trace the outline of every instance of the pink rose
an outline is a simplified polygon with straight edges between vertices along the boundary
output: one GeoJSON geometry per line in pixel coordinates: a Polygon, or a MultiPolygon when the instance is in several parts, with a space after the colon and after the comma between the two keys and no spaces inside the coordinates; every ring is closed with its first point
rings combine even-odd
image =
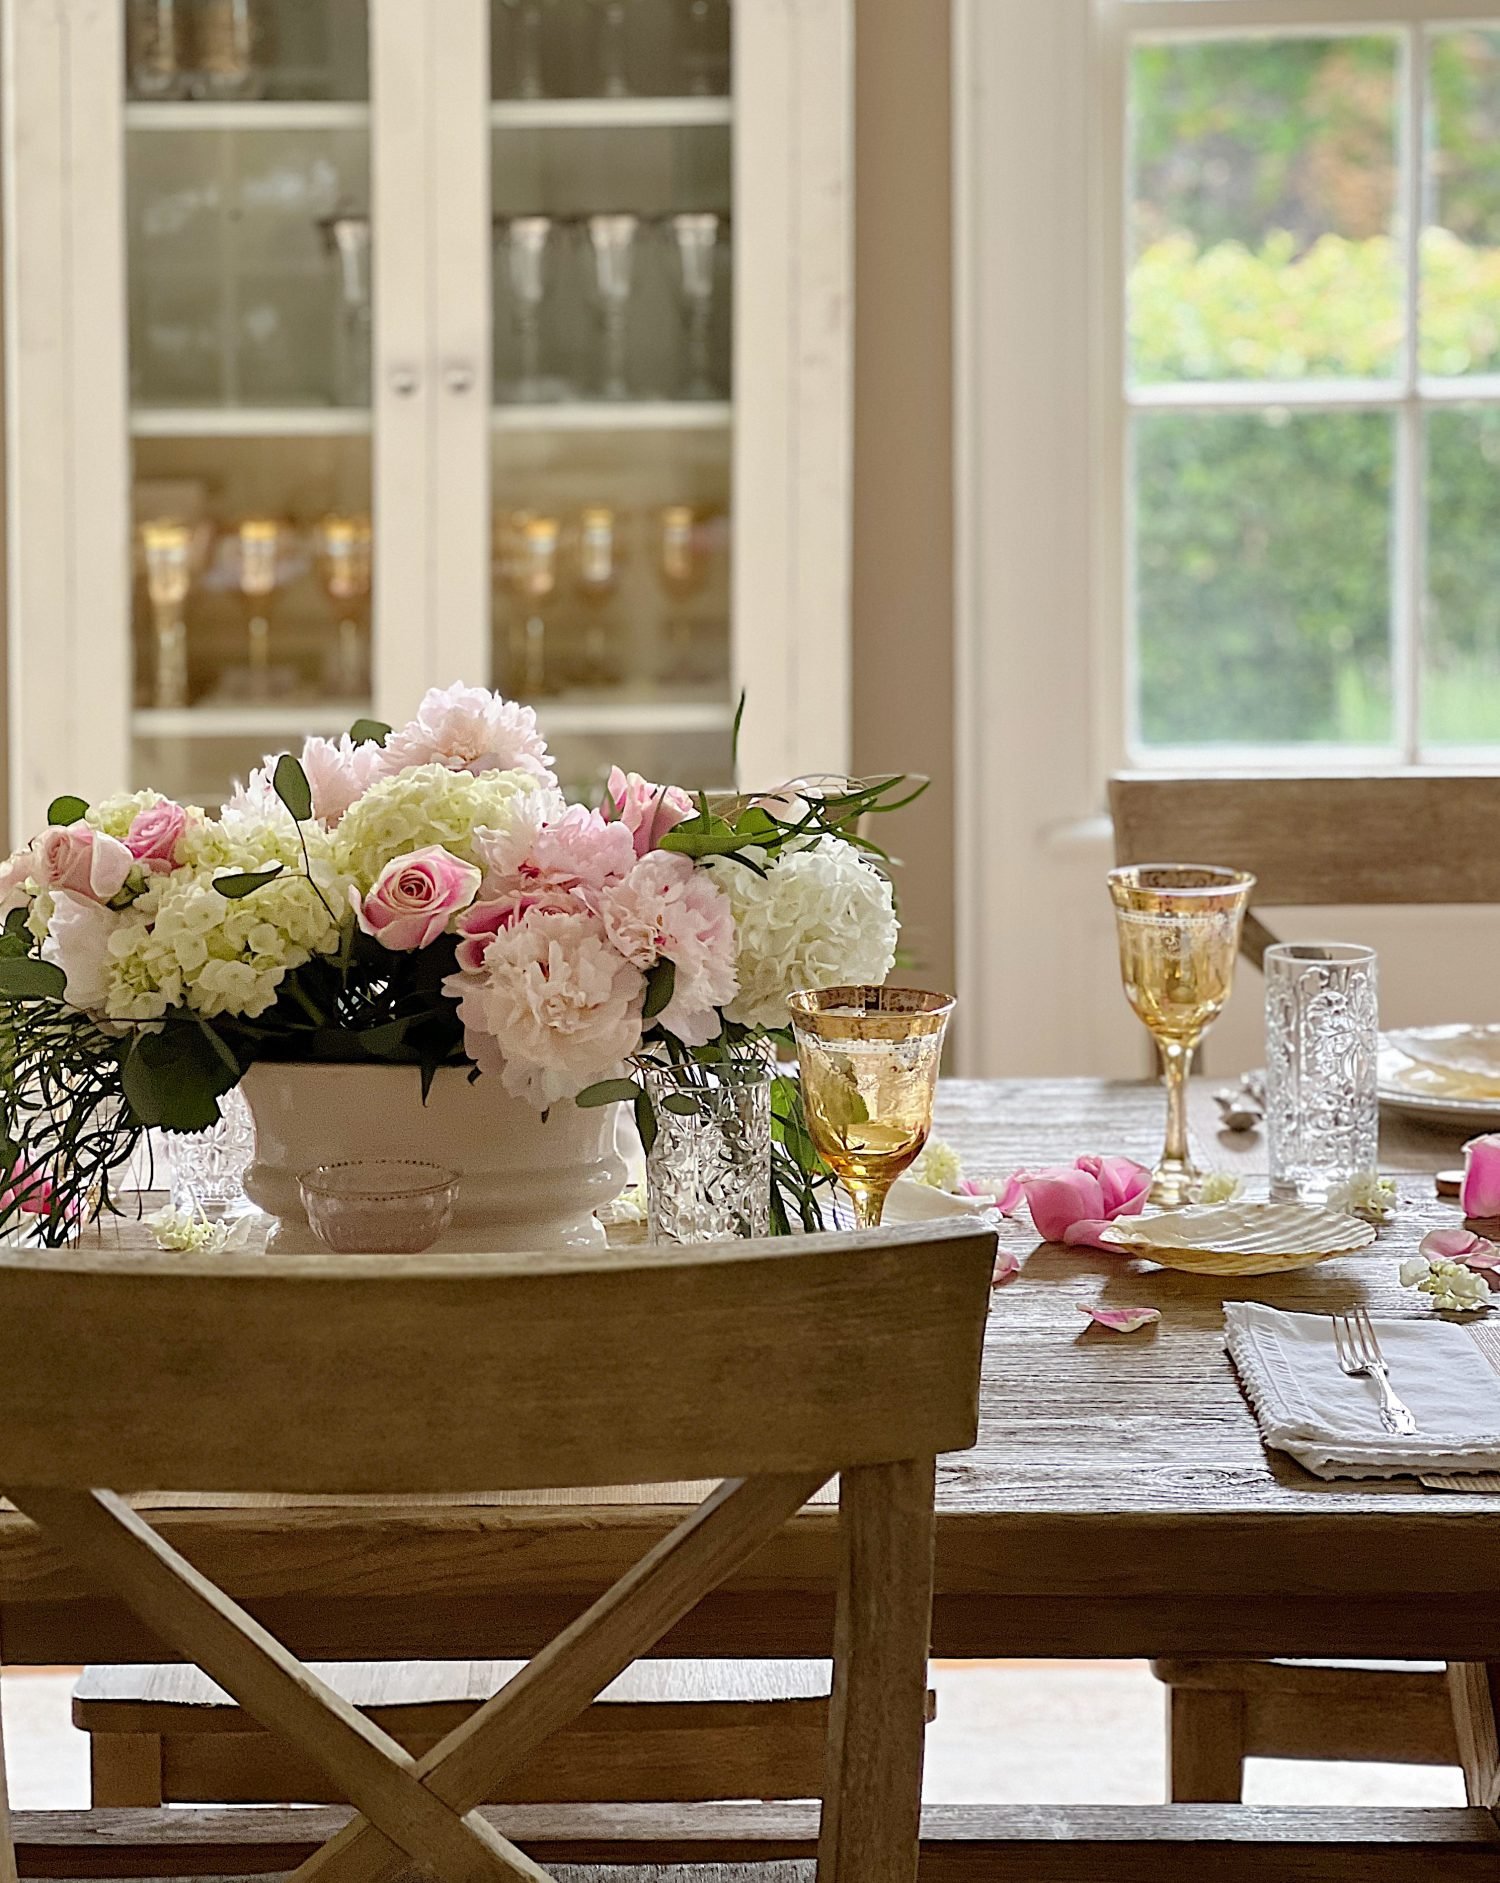
{"type": "Polygon", "coordinates": [[[9,1178],[0,1189],[0,1210],[18,1206],[23,1213],[39,1216],[46,1215],[51,1208],[55,1185],[50,1177],[22,1157],[11,1171],[9,1178]]]}
{"type": "Polygon", "coordinates": [[[102,903],[110,901],[123,887],[136,860],[126,845],[94,829],[84,819],[67,826],[51,826],[35,841],[34,860],[38,881],[49,889],[70,891],[102,903]]]}
{"type": "Polygon", "coordinates": [[[164,799],[136,814],[124,842],[134,858],[153,873],[169,873],[177,864],[176,848],[188,824],[187,814],[182,806],[169,799],[164,799]]]}
{"type": "Polygon", "coordinates": [[[652,784],[636,773],[625,773],[617,766],[610,771],[605,794],[605,812],[632,833],[637,858],[659,847],[662,839],[678,824],[695,815],[693,802],[686,792],[677,787],[652,784]]]}
{"type": "Polygon", "coordinates": [[[1461,1206],[1466,1217],[1480,1220],[1500,1218],[1500,1134],[1486,1134],[1470,1141],[1465,1147],[1465,1172],[1460,1194],[1461,1206]]]}
{"type": "Polygon", "coordinates": [[[1022,1175],[1020,1180],[1037,1231],[1046,1241],[1078,1246],[1109,1247],[1098,1240],[1100,1230],[1117,1217],[1140,1214],[1151,1186],[1151,1172],[1125,1158],[1080,1157],[1073,1167],[1054,1167],[1022,1175]]]}
{"type": "Polygon", "coordinates": [[[383,868],[362,904],[356,889],[350,888],[350,899],[361,929],[391,951],[411,951],[427,947],[445,931],[451,918],[469,906],[477,893],[481,879],[481,870],[435,845],[392,860],[383,868]]]}

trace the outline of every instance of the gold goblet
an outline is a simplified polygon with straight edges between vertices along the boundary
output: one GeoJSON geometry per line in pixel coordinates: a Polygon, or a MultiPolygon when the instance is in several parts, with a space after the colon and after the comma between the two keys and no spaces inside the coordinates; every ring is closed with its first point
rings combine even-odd
{"type": "Polygon", "coordinates": [[[1249,873],[1227,868],[1190,865],[1137,865],[1114,869],[1107,878],[1115,909],[1122,978],[1127,998],[1158,1046],[1167,1094],[1167,1125],[1164,1152],[1153,1174],[1152,1202],[1174,1208],[1194,1200],[1202,1175],[1192,1163],[1187,1134],[1186,1084],[1192,1053],[1229,998],[1246,904],[1255,880],[1249,873]]]}
{"type": "Polygon", "coordinates": [[[183,708],[188,704],[187,633],[185,611],[193,574],[193,531],[188,524],[172,518],[154,518],[141,523],[140,534],[155,641],[154,704],[161,709],[183,708]]]}
{"type": "Polygon", "coordinates": [[[336,694],[351,699],[362,696],[368,689],[368,664],[365,657],[366,628],[372,569],[372,533],[369,515],[332,513],[323,517],[313,530],[313,544],[324,591],[339,616],[332,678],[336,694]]]}
{"type": "Polygon", "coordinates": [[[850,1196],[859,1228],[878,1227],[891,1184],[919,1155],[930,1133],[935,1090],[945,1030],[955,1003],[951,996],[908,988],[848,986],[792,994],[789,1001],[799,1060],[804,1107],[812,1140],[850,1196]]]}
{"type": "Polygon", "coordinates": [[[267,517],[246,517],[238,525],[239,564],[238,585],[246,604],[250,696],[260,702],[270,697],[271,601],[281,581],[279,562],[284,545],[284,528],[278,519],[267,517]]]}

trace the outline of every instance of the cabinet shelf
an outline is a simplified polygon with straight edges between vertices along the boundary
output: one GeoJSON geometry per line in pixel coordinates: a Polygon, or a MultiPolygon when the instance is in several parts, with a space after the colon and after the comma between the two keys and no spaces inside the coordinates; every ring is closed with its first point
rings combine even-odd
{"type": "Polygon", "coordinates": [[[308,406],[304,407],[241,407],[207,406],[167,407],[147,405],[133,408],[130,419],[131,433],[137,437],[245,437],[356,436],[370,433],[372,422],[369,408],[308,406]]]}
{"type": "Polygon", "coordinates": [[[127,131],[281,131],[366,129],[370,123],[370,107],[368,101],[308,100],[246,100],[216,101],[176,100],[126,103],[123,120],[127,131]]]}
{"type": "Polygon", "coordinates": [[[498,101],[490,106],[490,127],[497,130],[728,126],[732,121],[732,100],[718,95],[614,98],[570,98],[498,101]]]}
{"type": "Polygon", "coordinates": [[[723,430],[731,424],[731,407],[729,401],[565,401],[495,405],[490,418],[495,430],[532,432],[577,431],[723,430]]]}
{"type": "MultiPolygon", "coordinates": [[[[137,708],[132,715],[132,729],[137,737],[196,739],[238,737],[297,738],[309,733],[338,734],[372,711],[367,701],[307,701],[302,703],[259,705],[210,705],[182,708],[137,708]]],[[[575,700],[561,698],[536,702],[542,730],[549,737],[602,732],[692,733],[720,731],[733,724],[733,707],[721,701],[587,698],[575,700]]]]}

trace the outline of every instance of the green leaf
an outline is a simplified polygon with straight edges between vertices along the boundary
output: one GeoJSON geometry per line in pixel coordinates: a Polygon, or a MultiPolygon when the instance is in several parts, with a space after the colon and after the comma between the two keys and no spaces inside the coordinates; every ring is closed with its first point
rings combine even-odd
{"type": "Polygon", "coordinates": [[[89,807],[85,800],[73,794],[63,794],[53,799],[47,810],[47,824],[52,825],[70,825],[84,818],[89,807]]]}
{"type": "Polygon", "coordinates": [[[747,690],[742,687],[737,703],[732,724],[731,747],[731,775],[738,783],[739,744],[741,729],[747,701],[747,690]]]}
{"type": "Polygon", "coordinates": [[[243,899],[281,875],[285,869],[283,865],[277,864],[260,871],[225,874],[214,879],[212,887],[224,898],[234,900],[243,899]]]}
{"type": "Polygon", "coordinates": [[[699,1099],[688,1093],[676,1093],[668,1096],[663,1100],[663,1108],[676,1115],[685,1116],[697,1116],[700,1111],[699,1099]]]}
{"type": "Polygon", "coordinates": [[[604,1080],[588,1086],[576,1096],[575,1104],[582,1108],[594,1108],[616,1103],[634,1102],[640,1094],[640,1089],[634,1081],[624,1078],[604,1080]]]}
{"type": "Polygon", "coordinates": [[[140,1034],[132,1044],[122,1070],[123,1091],[137,1123],[179,1132],[194,1132],[210,1128],[219,1119],[218,1098],[238,1082],[238,1068],[225,1062],[216,1045],[193,1023],[170,1025],[158,1034],[140,1034]]]}
{"type": "Polygon", "coordinates": [[[711,812],[701,812],[698,816],[685,821],[666,834],[659,847],[666,850],[680,852],[695,858],[728,854],[736,849],[744,840],[727,821],[711,812]]]}
{"type": "Polygon", "coordinates": [[[643,1151],[649,1156],[658,1134],[658,1126],[652,1102],[643,1089],[637,1093],[634,1103],[635,1120],[643,1151]]]}
{"type": "Polygon", "coordinates": [[[648,1023],[662,1013],[671,1002],[675,988],[675,964],[669,960],[662,960],[648,973],[642,1019],[648,1023]]]}
{"type": "Polygon", "coordinates": [[[407,1034],[413,1022],[410,1018],[400,1018],[393,1021],[360,1030],[355,1036],[362,1051],[374,1059],[381,1059],[397,1051],[405,1042],[407,1034]]]}
{"type": "Polygon", "coordinates": [[[371,718],[360,718],[350,727],[349,736],[354,745],[368,742],[380,744],[388,737],[392,730],[390,725],[371,718]]]}
{"type": "Polygon", "coordinates": [[[302,766],[296,757],[288,753],[278,759],[273,775],[273,786],[277,796],[297,822],[301,823],[312,817],[312,798],[310,785],[302,766]]]}
{"type": "Polygon", "coordinates": [[[66,988],[66,977],[62,969],[53,963],[30,957],[12,957],[0,960],[0,998],[16,1000],[63,998],[66,988]]]}
{"type": "Polygon", "coordinates": [[[237,1084],[241,1076],[241,1068],[233,1052],[209,1022],[197,1015],[197,1026],[222,1064],[233,1076],[234,1080],[237,1084]]]}
{"type": "Polygon", "coordinates": [[[759,846],[765,841],[774,841],[782,835],[782,826],[761,806],[753,805],[746,808],[735,821],[734,829],[739,840],[759,846]]]}

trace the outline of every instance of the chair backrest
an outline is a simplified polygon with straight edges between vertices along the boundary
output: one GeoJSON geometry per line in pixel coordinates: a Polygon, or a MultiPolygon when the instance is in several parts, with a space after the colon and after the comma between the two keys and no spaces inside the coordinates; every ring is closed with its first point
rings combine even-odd
{"type": "MultiPolygon", "coordinates": [[[[833,1474],[840,1474],[840,1569],[819,1883],[915,1883],[933,1547],[935,1454],[972,1445],[995,1234],[964,1221],[874,1233],[652,1249],[624,1262],[618,1256],[121,1258],[100,1251],[0,1249],[0,1489],[179,1653],[200,1666],[265,1727],[292,1742],[361,1814],[303,1867],[321,1883],[379,1883],[411,1858],[453,1883],[547,1876],[475,1809],[502,1780],[780,1529],[833,1474]],[[415,1763],[171,1548],[117,1494],[125,1489],[352,1492],[501,1490],[707,1478],[727,1481],[467,1721],[415,1763]]],[[[0,1883],[13,1876],[0,1764],[0,1883]]]]}
{"type": "MultiPolygon", "coordinates": [[[[1214,775],[1120,774],[1108,787],[1117,863],[1177,862],[1218,863],[1251,871],[1258,881],[1252,900],[1261,906],[1500,903],[1500,772],[1404,773],[1363,775],[1214,775]]],[[[1243,951],[1258,963],[1273,936],[1257,918],[1248,918],[1243,951]]]]}

